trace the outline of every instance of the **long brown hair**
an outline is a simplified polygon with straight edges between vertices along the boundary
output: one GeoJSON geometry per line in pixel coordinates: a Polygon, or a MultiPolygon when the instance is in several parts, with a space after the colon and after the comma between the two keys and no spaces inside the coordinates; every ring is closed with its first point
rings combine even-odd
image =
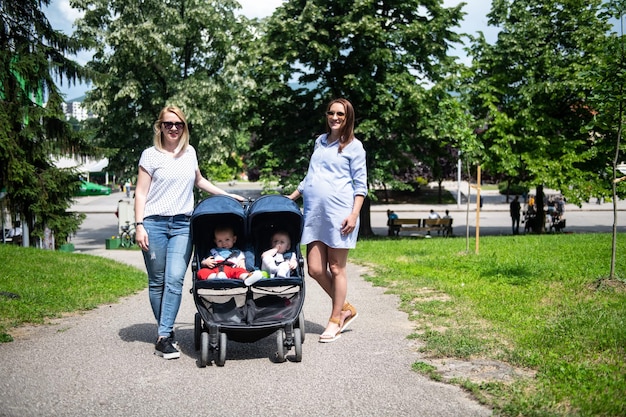
{"type": "MultiPolygon", "coordinates": [[[[341,153],[344,148],[354,139],[354,132],[355,114],[354,109],[352,105],[347,99],[343,98],[338,98],[333,100],[329,103],[327,107],[327,111],[329,111],[332,105],[336,103],[342,104],[346,112],[343,126],[340,128],[340,132],[339,145],[338,152],[341,153]]],[[[328,118],[326,118],[326,124],[327,134],[331,133],[330,127],[328,123],[328,118]]]]}

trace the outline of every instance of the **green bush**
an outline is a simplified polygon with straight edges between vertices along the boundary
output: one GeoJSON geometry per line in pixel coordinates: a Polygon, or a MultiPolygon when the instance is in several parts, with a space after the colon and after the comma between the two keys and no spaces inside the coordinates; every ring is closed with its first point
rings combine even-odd
{"type": "Polygon", "coordinates": [[[218,164],[203,164],[202,166],[204,175],[208,179],[213,182],[225,182],[233,180],[236,176],[239,171],[239,168],[235,166],[230,166],[226,163],[218,164]]]}
{"type": "Polygon", "coordinates": [[[419,176],[417,177],[415,177],[413,181],[410,183],[413,185],[418,189],[428,185],[428,181],[426,178],[419,176]]]}

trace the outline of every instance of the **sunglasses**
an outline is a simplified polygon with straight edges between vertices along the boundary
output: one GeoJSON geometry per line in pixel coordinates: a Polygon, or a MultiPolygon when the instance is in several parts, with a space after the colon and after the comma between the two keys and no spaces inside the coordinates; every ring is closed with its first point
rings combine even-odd
{"type": "Polygon", "coordinates": [[[345,117],[345,112],[337,111],[338,112],[331,111],[327,111],[326,114],[328,116],[335,116],[335,114],[339,117],[345,117]]]}
{"type": "Polygon", "coordinates": [[[162,122],[162,126],[166,129],[171,130],[174,126],[179,130],[183,129],[185,127],[185,123],[183,122],[162,122]]]}

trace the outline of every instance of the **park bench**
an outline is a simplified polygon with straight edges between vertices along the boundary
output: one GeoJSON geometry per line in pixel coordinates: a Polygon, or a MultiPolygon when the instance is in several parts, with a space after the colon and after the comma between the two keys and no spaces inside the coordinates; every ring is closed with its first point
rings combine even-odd
{"type": "Polygon", "coordinates": [[[429,218],[423,219],[417,219],[397,218],[395,219],[390,219],[389,224],[389,235],[399,236],[399,232],[418,233],[425,232],[429,235],[432,235],[431,232],[436,232],[442,236],[447,237],[452,235],[452,226],[453,218],[441,218],[433,219],[429,218]]]}

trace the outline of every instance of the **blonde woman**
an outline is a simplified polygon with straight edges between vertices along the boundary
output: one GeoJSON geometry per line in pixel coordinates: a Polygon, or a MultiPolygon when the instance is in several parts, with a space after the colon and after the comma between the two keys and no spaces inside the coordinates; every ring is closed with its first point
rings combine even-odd
{"type": "MultiPolygon", "coordinates": [[[[135,193],[135,211],[136,241],[142,250],[148,276],[150,302],[158,327],[158,334],[154,353],[166,359],[175,359],[180,357],[174,337],[174,324],[181,302],[184,277],[191,257],[192,245],[190,238],[190,217],[194,207],[193,186],[212,194],[229,194],[203,177],[199,169],[195,150],[189,143],[189,129],[185,116],[179,107],[166,105],[161,111],[153,127],[154,133],[154,145],[144,150],[141,156],[135,193]]],[[[244,197],[231,195],[242,202],[244,197]]]]}

